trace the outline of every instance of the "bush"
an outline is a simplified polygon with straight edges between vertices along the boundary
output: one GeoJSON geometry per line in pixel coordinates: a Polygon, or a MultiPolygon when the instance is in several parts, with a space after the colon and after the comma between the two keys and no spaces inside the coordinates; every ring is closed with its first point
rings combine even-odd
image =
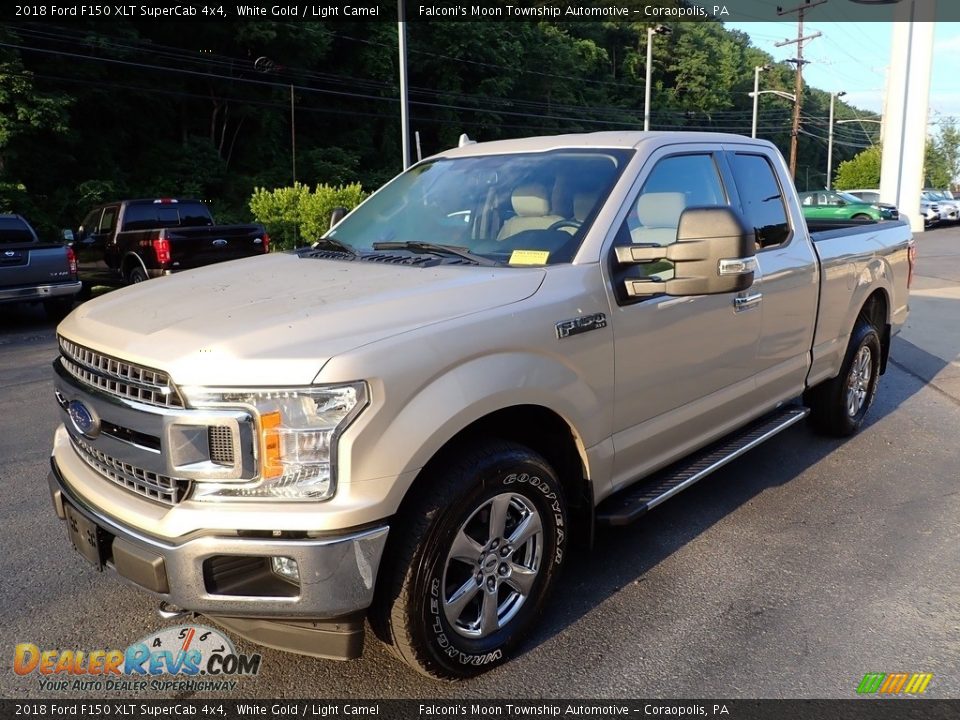
{"type": "Polygon", "coordinates": [[[352,211],[367,195],[358,182],[335,187],[324,184],[317,185],[313,192],[305,184],[297,183],[292,187],[285,187],[272,190],[256,188],[250,200],[249,206],[256,220],[264,225],[270,235],[273,247],[279,249],[289,249],[314,242],[327,231],[332,210],[336,207],[344,207],[352,211]]]}
{"type": "Polygon", "coordinates": [[[880,146],[874,146],[861,152],[850,160],[840,163],[836,171],[834,182],[835,189],[840,190],[859,188],[879,188],[882,153],[880,146]]]}

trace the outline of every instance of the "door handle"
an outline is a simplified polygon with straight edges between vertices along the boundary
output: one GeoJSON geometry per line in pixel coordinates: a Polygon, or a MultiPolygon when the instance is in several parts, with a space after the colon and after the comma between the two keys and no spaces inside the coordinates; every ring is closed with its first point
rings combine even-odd
{"type": "Polygon", "coordinates": [[[741,296],[734,297],[734,307],[737,312],[749,309],[757,306],[761,303],[763,295],[759,292],[741,296]]]}

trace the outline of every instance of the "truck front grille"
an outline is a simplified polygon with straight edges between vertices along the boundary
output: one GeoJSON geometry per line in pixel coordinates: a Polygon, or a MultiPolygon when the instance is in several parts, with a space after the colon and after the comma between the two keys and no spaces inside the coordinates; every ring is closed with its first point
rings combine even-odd
{"type": "Polygon", "coordinates": [[[166,505],[174,505],[182,501],[190,490],[190,481],[174,478],[142,469],[114,458],[93,447],[81,440],[71,436],[72,443],[79,456],[95,471],[117,484],[133,492],[166,505]]]}
{"type": "Polygon", "coordinates": [[[59,337],[59,341],[62,366],[79,381],[112,395],[159,407],[183,408],[184,404],[177,390],[166,373],[132,364],[100,353],[59,337]]]}

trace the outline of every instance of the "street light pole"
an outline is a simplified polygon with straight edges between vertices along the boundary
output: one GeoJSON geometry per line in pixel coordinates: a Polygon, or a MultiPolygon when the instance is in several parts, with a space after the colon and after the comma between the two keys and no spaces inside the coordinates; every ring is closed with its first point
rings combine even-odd
{"type": "Polygon", "coordinates": [[[671,29],[663,25],[658,25],[647,28],[647,50],[646,67],[645,90],[644,113],[644,131],[649,131],[650,127],[650,114],[652,81],[652,51],[653,37],[655,34],[666,35],[671,35],[671,29]]]}
{"type": "Polygon", "coordinates": [[[758,111],[759,87],[759,76],[760,72],[770,69],[770,65],[762,65],[760,66],[755,66],[754,71],[753,111],[752,124],[752,132],[751,137],[756,139],[757,133],[758,111]]]}
{"type": "Polygon", "coordinates": [[[841,97],[847,93],[844,90],[830,94],[829,117],[828,144],[827,166],[826,177],[826,189],[831,190],[832,164],[832,154],[834,130],[834,111],[835,101],[837,97],[841,97]]]}
{"type": "Polygon", "coordinates": [[[407,53],[405,11],[405,0],[398,0],[398,39],[399,61],[399,73],[401,116],[402,156],[403,169],[406,170],[411,164],[409,116],[407,78],[407,53]]]}
{"type": "MultiPolygon", "coordinates": [[[[291,82],[289,86],[290,92],[290,112],[291,134],[292,172],[292,177],[293,185],[296,186],[296,148],[295,139],[296,135],[295,128],[295,85],[291,82]]],[[[282,70],[284,67],[276,65],[269,57],[261,56],[255,60],[253,65],[255,70],[262,73],[270,73],[276,70],[282,70]]]]}
{"type": "Polygon", "coordinates": [[[293,185],[296,186],[297,179],[296,166],[296,145],[295,140],[296,136],[295,125],[295,105],[294,86],[291,82],[290,87],[290,100],[291,122],[291,138],[292,160],[292,173],[293,185]]]}

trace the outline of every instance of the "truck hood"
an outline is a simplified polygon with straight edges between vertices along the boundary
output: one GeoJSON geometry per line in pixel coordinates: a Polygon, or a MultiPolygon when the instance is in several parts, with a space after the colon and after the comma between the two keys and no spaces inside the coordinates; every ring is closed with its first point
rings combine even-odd
{"type": "Polygon", "coordinates": [[[59,325],[58,332],[76,343],[122,359],[169,372],[175,384],[233,386],[310,384],[329,358],[374,341],[438,322],[524,300],[536,292],[545,276],[543,268],[497,268],[443,265],[427,268],[366,262],[300,258],[293,254],[279,253],[215,265],[152,280],[103,295],[80,306],[59,325]]]}

